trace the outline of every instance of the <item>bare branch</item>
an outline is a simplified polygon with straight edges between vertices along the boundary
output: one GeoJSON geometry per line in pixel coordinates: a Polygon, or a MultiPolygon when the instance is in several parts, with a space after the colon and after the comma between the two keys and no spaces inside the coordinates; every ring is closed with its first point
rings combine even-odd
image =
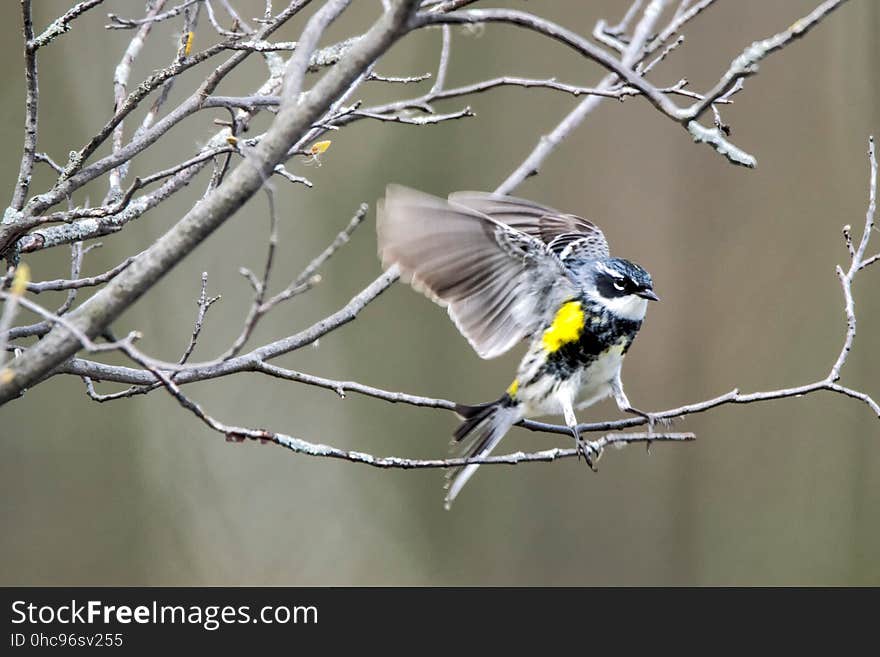
{"type": "MultiPolygon", "coordinates": [[[[245,32],[249,34],[255,30],[240,16],[230,4],[228,0],[219,0],[223,8],[233,21],[233,24],[241,27],[245,32]]],[[[268,24],[272,23],[271,0],[267,0],[263,23],[268,24]]]]}
{"type": "MultiPolygon", "coordinates": [[[[299,97],[304,66],[313,47],[298,50],[288,68],[289,83],[284,94],[285,99],[275,120],[256,149],[253,157],[246,158],[227,178],[121,273],[92,297],[85,313],[82,306],[70,313],[68,322],[84,334],[96,334],[167,273],[259,189],[275,167],[294,145],[307,134],[313,124],[362,74],[364,65],[372,62],[395,42],[408,28],[407,23],[416,6],[415,0],[399,0],[374,25],[344,56],[345,60],[329,70],[304,98],[299,97]]],[[[13,380],[0,384],[0,404],[17,396],[22,389],[29,386],[69,358],[78,348],[79,342],[66,326],[55,328],[37,344],[15,361],[13,380]]],[[[327,18],[340,10],[341,3],[332,3],[326,12],[321,10],[313,16],[305,30],[317,32],[327,18]]],[[[210,79],[202,88],[211,88],[216,82],[210,79]]],[[[162,125],[161,120],[151,131],[162,125]]]]}
{"type": "Polygon", "coordinates": [[[55,39],[70,30],[70,23],[75,19],[90,9],[98,5],[103,3],[104,0],[83,0],[72,7],[60,17],[54,21],[37,37],[31,40],[31,46],[36,50],[47,45],[55,39]]]}
{"type": "MultiPolygon", "coordinates": [[[[213,430],[223,434],[227,439],[232,441],[255,440],[274,443],[287,448],[297,453],[326,458],[335,458],[382,468],[451,468],[472,463],[489,464],[514,464],[532,462],[545,462],[576,456],[579,452],[575,449],[556,449],[530,454],[522,453],[474,458],[458,458],[425,460],[394,457],[376,457],[366,453],[343,450],[326,445],[312,443],[283,434],[260,429],[249,429],[224,424],[206,413],[200,405],[186,397],[173,379],[151,365],[130,343],[120,347],[128,356],[150,371],[179,403],[213,430]]],[[[639,433],[608,435],[589,443],[600,458],[605,447],[612,444],[624,444],[636,442],[649,443],[657,441],[690,441],[696,439],[692,433],[639,433]]]]}
{"type": "Polygon", "coordinates": [[[398,77],[380,75],[374,72],[372,72],[367,76],[365,81],[375,81],[396,84],[411,84],[421,82],[431,78],[431,73],[426,73],[418,76],[398,77]]]}
{"type": "MultiPolygon", "coordinates": [[[[208,297],[207,292],[208,273],[203,271],[201,279],[201,291],[197,301],[198,311],[189,343],[178,361],[179,366],[185,364],[194,350],[203,325],[205,316],[210,306],[221,299],[220,295],[208,297]]],[[[99,402],[105,402],[147,393],[161,386],[161,382],[157,380],[141,385],[133,385],[127,389],[119,392],[108,394],[99,394],[95,389],[92,377],[83,374],[82,378],[86,386],[88,396],[93,400],[99,402]]]]}
{"type": "Polygon", "coordinates": [[[726,157],[733,163],[750,168],[757,166],[757,161],[755,157],[736,146],[726,139],[726,136],[720,128],[706,128],[696,121],[692,121],[688,123],[688,129],[696,143],[705,143],[710,145],[718,152],[726,157]]]}
{"type": "Polygon", "coordinates": [[[203,325],[205,316],[210,306],[221,299],[221,295],[217,295],[212,297],[208,297],[207,290],[208,272],[203,272],[201,278],[201,291],[197,301],[198,307],[198,311],[189,343],[185,349],[179,361],[181,365],[186,363],[193,351],[195,347],[203,325]]]}
{"type": "MultiPolygon", "coordinates": [[[[25,114],[25,133],[23,151],[18,178],[11,203],[11,208],[16,211],[20,211],[23,207],[29,190],[36,150],[38,122],[38,103],[39,95],[36,56],[37,49],[33,44],[34,38],[30,0],[21,0],[23,27],[26,89],[25,114]]],[[[12,221],[13,217],[8,216],[3,219],[4,224],[12,221]]]]}
{"type": "MultiPolygon", "coordinates": [[[[590,96],[584,100],[573,110],[547,135],[543,137],[529,155],[508,177],[497,189],[497,193],[509,193],[527,178],[537,173],[542,163],[569,134],[576,129],[601,101],[601,96],[590,96]]],[[[645,37],[652,30],[664,3],[654,0],[640,22],[642,26],[636,31],[645,37]]],[[[634,38],[622,56],[621,63],[627,67],[642,57],[644,42],[634,38]]],[[[597,87],[604,91],[610,90],[619,80],[616,74],[605,75],[597,87]]]]}
{"type": "Polygon", "coordinates": [[[73,242],[92,239],[116,232],[129,222],[138,218],[157,205],[185,187],[205,165],[210,160],[206,159],[197,162],[178,172],[157,190],[129,201],[119,213],[106,212],[101,218],[91,218],[75,221],[67,225],[52,227],[34,231],[21,238],[17,245],[22,254],[73,242]]]}
{"type": "MultiPolygon", "coordinates": [[[[66,226],[37,230],[20,239],[18,245],[20,251],[24,253],[81,240],[96,238],[121,229],[126,223],[137,218],[186,186],[215,154],[234,150],[229,141],[229,130],[221,130],[210,139],[199,155],[175,167],[144,178],[141,184],[146,184],[162,177],[167,173],[177,171],[172,178],[156,191],[133,200],[119,214],[109,215],[100,221],[88,219],[66,226]]],[[[282,69],[272,73],[267,81],[258,89],[258,95],[279,90],[282,69]]],[[[237,114],[235,124],[238,129],[246,129],[255,112],[250,110],[237,114]]]]}
{"type": "Polygon", "coordinates": [[[61,174],[64,168],[59,165],[50,157],[45,153],[35,153],[35,161],[48,164],[56,173],[61,174]]]}
{"type": "Polygon", "coordinates": [[[640,91],[655,107],[668,116],[677,119],[680,110],[669,98],[635,72],[632,67],[641,56],[644,43],[649,36],[650,28],[658,18],[665,0],[653,0],[646,10],[642,20],[637,27],[633,40],[620,61],[579,35],[559,25],[528,13],[514,10],[478,10],[474,9],[442,15],[425,14],[421,15],[423,21],[428,24],[472,24],[498,22],[519,26],[539,33],[559,41],[598,64],[640,91]],[[628,54],[632,48],[632,55],[628,54]]]}
{"type": "MultiPolygon", "coordinates": [[[[771,37],[754,43],[743,51],[741,55],[733,60],[730,67],[713,89],[706,93],[704,98],[682,112],[682,118],[687,121],[696,120],[704,113],[715,100],[723,96],[740,80],[757,72],[759,63],[768,55],[783,48],[793,41],[803,37],[829,14],[841,6],[846,0],[826,0],[806,16],[796,21],[787,29],[771,37]]],[[[688,124],[689,130],[694,133],[688,124]]]]}
{"type": "MultiPolygon", "coordinates": [[[[108,18],[112,22],[104,27],[108,29],[133,29],[140,26],[151,25],[155,23],[164,21],[180,15],[185,9],[203,0],[186,0],[178,5],[173,7],[167,11],[160,13],[161,7],[157,10],[155,6],[153,8],[144,19],[130,19],[122,18],[114,14],[108,14],[108,18]]],[[[164,0],[161,0],[160,4],[164,5],[164,0]]]]}
{"type": "MultiPolygon", "coordinates": [[[[27,291],[37,294],[49,291],[62,291],[97,286],[107,282],[127,267],[134,259],[134,257],[129,257],[111,269],[101,274],[90,277],[71,279],[59,279],[37,282],[32,282],[27,284],[27,291]]],[[[11,280],[7,276],[0,279],[0,286],[6,287],[11,280]]]]}
{"type": "Polygon", "coordinates": [[[384,114],[376,113],[364,110],[359,110],[352,112],[349,116],[366,118],[380,121],[413,125],[429,125],[462,118],[474,117],[475,115],[470,107],[466,107],[461,110],[446,114],[436,114],[425,116],[406,116],[399,114],[384,114]]]}
{"type": "Polygon", "coordinates": [[[238,354],[248,339],[259,320],[268,309],[264,307],[264,301],[266,296],[278,241],[278,227],[277,214],[275,209],[274,194],[270,186],[263,187],[266,192],[269,209],[269,221],[270,219],[268,246],[262,280],[257,280],[255,276],[246,269],[242,268],[241,273],[248,277],[254,290],[254,298],[243,328],[239,336],[230,348],[219,360],[227,360],[238,354]]]}
{"type": "Polygon", "coordinates": [[[873,135],[869,141],[868,157],[870,166],[869,189],[869,200],[862,237],[859,242],[859,246],[853,251],[850,243],[851,264],[846,272],[838,265],[836,272],[841,284],[844,296],[847,325],[847,329],[843,347],[828,376],[828,382],[837,382],[840,377],[840,372],[852,347],[856,332],[856,319],[852,289],[853,277],[864,267],[864,257],[874,226],[876,207],[877,175],[877,165],[873,135]]]}
{"type": "MultiPolygon", "coordinates": [[[[118,115],[122,110],[127,97],[127,88],[131,67],[141,50],[151,30],[154,20],[164,6],[165,0],[156,0],[146,18],[140,23],[140,27],[130,42],[115,70],[113,82],[115,103],[113,112],[118,115]]],[[[112,144],[113,152],[117,153],[122,148],[123,136],[123,123],[121,118],[113,129],[113,137],[112,144]]],[[[110,189],[112,195],[117,196],[121,194],[121,174],[119,169],[113,169],[110,175],[110,189]]],[[[111,19],[115,17],[111,14],[111,19]]]]}
{"type": "Polygon", "coordinates": [[[315,275],[321,267],[335,254],[337,250],[349,242],[351,236],[364,220],[368,211],[369,207],[366,203],[362,203],[355,214],[344,229],[338,234],[331,244],[322,251],[318,256],[314,258],[296,278],[291,285],[291,287],[300,286],[315,275]]]}
{"type": "Polygon", "coordinates": [[[860,265],[859,269],[863,269],[872,264],[880,260],[880,252],[864,260],[860,265]]]}
{"type": "Polygon", "coordinates": [[[679,36],[679,38],[671,44],[666,47],[657,57],[642,68],[638,65],[635,70],[643,75],[643,76],[650,72],[654,67],[666,59],[669,54],[684,43],[684,36],[679,36]]]}
{"type": "Polygon", "coordinates": [[[431,89],[431,93],[435,94],[440,91],[445,87],[445,82],[448,69],[451,44],[451,31],[449,25],[442,25],[442,42],[440,59],[437,73],[434,84],[431,89]]]}
{"type": "MultiPolygon", "coordinates": [[[[470,10],[437,16],[426,14],[421,15],[423,21],[433,23],[475,23],[498,22],[513,24],[533,30],[560,41],[608,70],[611,74],[599,84],[599,89],[606,89],[620,79],[639,91],[654,107],[686,128],[698,143],[707,143],[735,164],[752,167],[756,164],[755,158],[729,142],[719,129],[711,130],[696,122],[706,109],[727,93],[743,78],[756,72],[758,62],[770,53],[780,49],[806,33],[846,0],[827,0],[809,15],[798,21],[787,30],[768,39],[754,44],[732,63],[730,68],[716,87],[688,108],[681,109],[656,87],[645,80],[632,68],[635,63],[661,45],[663,40],[655,40],[646,46],[652,28],[663,9],[666,0],[653,0],[645,10],[641,21],[635,28],[632,39],[619,60],[567,29],[528,13],[509,10],[470,10]]],[[[587,99],[563,120],[551,134],[545,137],[529,158],[502,187],[511,189],[524,179],[536,172],[541,161],[597,104],[597,100],[587,99]]],[[[693,17],[711,3],[700,3],[673,20],[669,34],[673,34],[683,23],[684,16],[693,17]]]]}
{"type": "MultiPolygon", "coordinates": [[[[178,123],[201,108],[202,99],[211,93],[227,74],[245,59],[250,52],[236,53],[212,72],[190,97],[151,128],[118,151],[87,167],[81,168],[85,161],[106,139],[122,119],[136,107],[143,98],[171,77],[175,76],[224,50],[225,44],[218,44],[191,56],[156,73],[130,94],[123,106],[92,140],[72,158],[65,170],[65,176],[51,191],[33,198],[25,208],[25,212],[31,215],[39,214],[69,196],[71,192],[133,157],[151,145],[178,123]]],[[[261,38],[271,34],[299,12],[311,0],[299,0],[293,2],[274,20],[259,32],[261,38]]],[[[0,253],[4,247],[2,232],[0,232],[0,253]]]]}
{"type": "MultiPolygon", "coordinates": [[[[201,3],[192,8],[187,8],[184,13],[185,18],[182,32],[173,64],[180,65],[190,54],[195,36],[195,32],[199,15],[199,9],[203,6],[210,6],[209,3],[201,3]]],[[[177,78],[171,77],[163,83],[160,91],[135,133],[134,138],[137,138],[146,132],[154,123],[162,107],[166,101],[172,89],[177,78]]],[[[124,178],[127,173],[129,162],[125,162],[116,171],[120,178],[124,178]]],[[[113,172],[111,172],[111,184],[113,179],[113,172]]]]}
{"type": "Polygon", "coordinates": [[[204,5],[210,22],[220,36],[233,37],[243,36],[251,31],[247,27],[245,32],[240,32],[236,30],[240,26],[240,22],[236,17],[232,30],[228,30],[222,27],[219,22],[214,13],[213,6],[210,0],[205,0],[204,5]]]}
{"type": "MultiPolygon", "coordinates": [[[[80,274],[84,252],[82,242],[75,242],[71,247],[71,258],[70,279],[78,279],[80,274]]],[[[67,290],[67,296],[61,307],[54,312],[58,315],[63,315],[71,308],[77,294],[78,287],[72,287],[67,290]]]]}
{"type": "Polygon", "coordinates": [[[647,53],[649,54],[657,50],[661,45],[667,41],[685,25],[702,12],[713,4],[716,0],[702,0],[693,6],[687,7],[684,2],[678,8],[672,21],[652,40],[646,46],[647,53]]]}
{"type": "MultiPolygon", "coordinates": [[[[7,301],[12,301],[51,322],[62,326],[73,335],[83,348],[91,352],[113,351],[119,349],[120,343],[113,343],[99,344],[94,342],[73,323],[66,318],[50,311],[22,296],[0,290],[0,299],[7,301]]],[[[133,332],[125,339],[130,340],[137,338],[137,333],[133,332]]],[[[0,378],[5,378],[10,375],[0,374],[0,378]]]]}
{"type": "Polygon", "coordinates": [[[313,53],[316,51],[318,42],[326,29],[348,6],[352,0],[329,0],[327,4],[313,17],[309,24],[309,29],[305,30],[287,67],[282,94],[286,102],[295,102],[303,88],[304,77],[309,68],[313,53]]]}

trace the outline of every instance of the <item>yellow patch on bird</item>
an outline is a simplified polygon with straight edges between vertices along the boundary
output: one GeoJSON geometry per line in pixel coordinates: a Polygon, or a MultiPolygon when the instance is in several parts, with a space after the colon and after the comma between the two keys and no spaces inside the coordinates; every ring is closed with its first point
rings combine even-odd
{"type": "Polygon", "coordinates": [[[309,152],[312,156],[320,155],[326,152],[332,144],[332,140],[327,140],[321,141],[315,143],[310,147],[309,152]]]}
{"type": "Polygon", "coordinates": [[[507,389],[507,393],[511,398],[515,397],[519,387],[519,383],[518,379],[514,379],[513,381],[507,389]]]}
{"type": "Polygon", "coordinates": [[[27,289],[27,286],[30,281],[30,271],[29,266],[25,263],[20,263],[16,269],[10,289],[12,295],[19,297],[23,295],[27,289]]]}
{"type": "Polygon", "coordinates": [[[542,343],[544,350],[551,353],[558,350],[566,344],[577,341],[580,337],[585,321],[585,315],[579,301],[571,301],[562,305],[556,314],[550,327],[543,332],[542,343]]]}
{"type": "Polygon", "coordinates": [[[190,31],[185,34],[184,49],[184,56],[188,57],[192,50],[194,39],[194,32],[190,31]]]}

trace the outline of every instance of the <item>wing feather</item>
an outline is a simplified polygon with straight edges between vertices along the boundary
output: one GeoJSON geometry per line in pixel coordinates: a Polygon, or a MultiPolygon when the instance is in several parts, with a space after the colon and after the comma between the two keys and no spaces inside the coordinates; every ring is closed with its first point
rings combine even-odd
{"type": "Polygon", "coordinates": [[[540,240],[546,244],[551,251],[564,260],[573,255],[588,259],[606,258],[610,256],[607,240],[600,228],[593,223],[577,215],[564,213],[528,200],[479,192],[464,191],[452,194],[449,198],[450,202],[472,209],[540,240]]]}
{"type": "Polygon", "coordinates": [[[454,323],[482,358],[492,358],[504,353],[543,324],[545,317],[563,299],[573,295],[574,289],[568,280],[561,262],[541,239],[503,223],[477,210],[404,187],[392,185],[387,188],[385,199],[379,203],[377,217],[379,253],[384,267],[399,266],[403,280],[445,307],[454,323]]]}

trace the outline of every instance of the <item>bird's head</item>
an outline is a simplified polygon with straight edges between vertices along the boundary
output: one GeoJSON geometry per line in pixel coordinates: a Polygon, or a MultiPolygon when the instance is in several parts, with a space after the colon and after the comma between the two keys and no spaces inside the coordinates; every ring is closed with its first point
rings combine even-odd
{"type": "Polygon", "coordinates": [[[590,300],[604,307],[615,316],[632,321],[641,321],[645,316],[648,300],[660,300],[653,289],[653,282],[649,273],[640,266],[627,260],[619,258],[605,258],[585,263],[580,282],[590,300]]]}

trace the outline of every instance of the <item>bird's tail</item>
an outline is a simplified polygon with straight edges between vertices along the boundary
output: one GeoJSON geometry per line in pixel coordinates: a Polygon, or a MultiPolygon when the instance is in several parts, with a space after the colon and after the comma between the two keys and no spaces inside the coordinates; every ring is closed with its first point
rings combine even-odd
{"type": "MultiPolygon", "coordinates": [[[[506,395],[497,401],[473,406],[463,405],[456,405],[455,412],[464,419],[453,435],[454,441],[461,444],[461,455],[468,458],[488,456],[514,423],[522,419],[521,408],[507,395],[506,395]]],[[[480,464],[469,464],[450,470],[447,476],[445,507],[448,510],[461,489],[478,468],[480,464]]]]}

